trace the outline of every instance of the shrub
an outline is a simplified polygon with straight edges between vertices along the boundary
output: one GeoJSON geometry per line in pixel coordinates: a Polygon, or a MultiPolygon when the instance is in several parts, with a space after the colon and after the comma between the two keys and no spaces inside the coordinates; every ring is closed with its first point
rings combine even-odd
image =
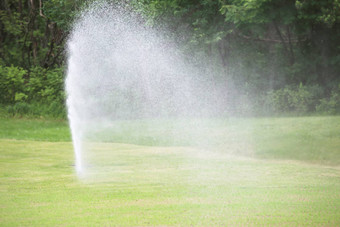
{"type": "Polygon", "coordinates": [[[5,104],[8,103],[14,103],[19,100],[19,101],[23,100],[28,97],[24,94],[24,85],[25,81],[24,76],[27,75],[27,71],[19,67],[12,66],[8,67],[0,66],[0,102],[5,104]]]}
{"type": "Polygon", "coordinates": [[[7,112],[12,115],[14,116],[17,115],[21,115],[19,116],[29,114],[30,110],[30,107],[28,103],[21,102],[17,102],[19,103],[16,103],[12,105],[7,106],[7,112]]]}
{"type": "Polygon", "coordinates": [[[323,93],[322,88],[317,85],[307,86],[301,84],[298,86],[287,86],[281,89],[276,90],[268,93],[268,97],[269,101],[273,108],[274,112],[293,112],[302,114],[315,111],[315,107],[319,102],[319,100],[323,93]]]}
{"type": "Polygon", "coordinates": [[[44,103],[50,103],[54,101],[58,101],[63,104],[64,100],[64,84],[63,80],[64,78],[63,73],[63,69],[59,68],[47,70],[39,67],[35,67],[31,69],[30,76],[27,86],[26,90],[29,96],[31,101],[38,101],[44,103]]]}
{"type": "Polygon", "coordinates": [[[0,92],[1,98],[0,103],[6,105],[5,111],[11,115],[16,115],[21,116],[26,115],[35,116],[66,117],[64,104],[65,94],[64,96],[63,68],[47,69],[39,67],[32,67],[29,72],[19,67],[9,66],[11,67],[0,66],[0,92]]]}
{"type": "Polygon", "coordinates": [[[316,111],[320,113],[329,114],[336,114],[340,113],[340,86],[339,84],[339,88],[332,91],[330,97],[321,99],[319,105],[316,106],[316,111]]]}

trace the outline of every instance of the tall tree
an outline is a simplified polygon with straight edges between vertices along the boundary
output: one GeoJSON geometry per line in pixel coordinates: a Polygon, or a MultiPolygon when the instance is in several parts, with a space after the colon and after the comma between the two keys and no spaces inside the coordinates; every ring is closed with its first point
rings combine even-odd
{"type": "Polygon", "coordinates": [[[63,45],[68,32],[68,24],[74,14],[73,10],[78,4],[76,0],[52,0],[48,1],[38,0],[3,0],[0,5],[0,48],[1,64],[8,65],[14,65],[23,67],[28,69],[32,66],[40,66],[47,68],[62,64],[63,56],[63,45]]]}

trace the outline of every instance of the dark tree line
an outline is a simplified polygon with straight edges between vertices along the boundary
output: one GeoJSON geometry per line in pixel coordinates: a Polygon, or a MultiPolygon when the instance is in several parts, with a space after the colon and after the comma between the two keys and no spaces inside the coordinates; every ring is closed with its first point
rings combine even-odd
{"type": "MultiPolygon", "coordinates": [[[[340,112],[340,0],[334,0],[183,0],[133,0],[117,1],[111,0],[111,2],[123,2],[129,4],[144,17],[146,23],[150,26],[166,28],[183,49],[191,54],[204,53],[205,59],[223,70],[225,79],[232,80],[237,90],[244,90],[244,94],[252,98],[253,105],[259,109],[266,107],[276,112],[311,112],[318,111],[330,113],[340,112]]],[[[3,0],[0,4],[0,102],[7,105],[14,105],[18,103],[50,103],[54,101],[63,104],[64,97],[63,82],[65,59],[65,44],[72,20],[82,6],[89,1],[73,0],[3,0]]]]}
{"type": "Polygon", "coordinates": [[[68,33],[69,23],[77,5],[77,1],[57,1],[53,0],[49,1],[37,0],[3,0],[0,5],[0,16],[1,20],[0,27],[0,39],[1,47],[0,51],[1,57],[1,64],[6,65],[13,65],[22,67],[28,69],[33,66],[40,66],[44,68],[49,68],[63,65],[63,46],[68,33]]]}
{"type": "MultiPolygon", "coordinates": [[[[206,46],[207,52],[215,48],[220,56],[222,63],[226,67],[232,63],[231,59],[236,57],[243,48],[250,55],[261,53],[268,64],[260,64],[264,66],[273,65],[266,57],[276,61],[275,68],[279,70],[278,74],[283,73],[287,83],[317,83],[327,86],[333,86],[335,81],[339,82],[340,62],[339,56],[340,40],[340,2],[335,0],[312,1],[280,0],[231,0],[219,1],[207,0],[189,1],[169,0],[163,1],[145,0],[144,3],[148,9],[153,21],[164,20],[172,25],[175,32],[188,34],[188,30],[192,31],[186,42],[206,46]],[[184,31],[179,30],[184,27],[184,31]]],[[[241,60],[247,60],[247,56],[241,56],[241,60]]],[[[255,58],[250,57],[251,60],[257,63],[255,58]]]]}

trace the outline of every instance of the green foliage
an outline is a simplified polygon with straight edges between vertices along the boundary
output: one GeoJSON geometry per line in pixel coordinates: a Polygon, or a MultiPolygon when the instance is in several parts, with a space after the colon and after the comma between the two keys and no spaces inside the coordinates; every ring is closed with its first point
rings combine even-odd
{"type": "Polygon", "coordinates": [[[1,59],[0,63],[7,66],[12,65],[21,67],[27,70],[34,66],[38,66],[46,68],[54,67],[63,65],[63,54],[64,46],[70,25],[78,9],[85,2],[81,0],[61,0],[39,1],[35,0],[24,2],[21,0],[5,0],[0,5],[0,53],[1,59]]]}
{"type": "Polygon", "coordinates": [[[9,114],[23,116],[21,115],[39,116],[43,115],[57,117],[61,118],[66,116],[65,111],[64,102],[65,98],[63,77],[64,78],[63,68],[47,69],[39,67],[33,67],[29,72],[19,67],[9,66],[11,67],[0,67],[0,92],[1,96],[0,103],[8,105],[6,109],[9,114]]]}
{"type": "Polygon", "coordinates": [[[310,1],[306,1],[296,0],[295,4],[298,11],[298,17],[303,20],[312,22],[321,23],[327,25],[328,27],[332,27],[336,25],[336,23],[339,23],[340,19],[340,2],[339,0],[335,0],[315,1],[317,0],[310,1]]]}
{"type": "Polygon", "coordinates": [[[253,93],[281,89],[290,85],[295,86],[301,83],[319,86],[326,90],[332,89],[333,84],[339,82],[340,64],[339,52],[340,48],[339,36],[340,30],[339,1],[312,1],[278,0],[274,1],[268,0],[236,0],[214,1],[210,0],[186,1],[169,0],[163,1],[153,0],[145,1],[141,4],[147,17],[156,24],[160,21],[171,24],[172,31],[179,37],[185,40],[185,49],[196,51],[200,46],[214,63],[221,62],[221,67],[225,69],[225,77],[234,79],[236,83],[250,85],[253,93]]]}
{"type": "Polygon", "coordinates": [[[59,68],[47,70],[39,67],[35,67],[31,69],[30,78],[27,83],[26,89],[27,93],[32,101],[39,101],[43,103],[50,103],[54,101],[63,102],[64,100],[64,92],[63,88],[64,82],[63,83],[64,75],[63,68],[59,68]]]}
{"type": "Polygon", "coordinates": [[[47,17],[61,28],[66,31],[70,29],[70,23],[76,15],[77,14],[79,9],[81,8],[85,1],[81,0],[51,0],[47,1],[44,1],[43,7],[43,11],[46,17],[47,17]]]}
{"type": "MultiPolygon", "coordinates": [[[[338,90],[333,86],[340,83],[340,0],[311,1],[301,0],[200,0],[196,1],[164,0],[122,1],[143,15],[145,24],[168,31],[167,36],[175,41],[193,62],[200,62],[200,65],[212,65],[220,74],[219,81],[230,81],[236,86],[232,89],[243,91],[245,96],[251,97],[253,108],[261,109],[261,103],[274,108],[275,112],[288,111],[303,113],[316,111],[327,113],[339,113],[338,102],[338,90]],[[309,86],[299,86],[300,83],[309,86]],[[314,91],[314,87],[320,87],[314,91]]],[[[7,105],[41,103],[45,105],[56,103],[61,106],[64,102],[63,77],[65,41],[70,30],[72,21],[82,7],[92,1],[72,0],[29,1],[25,3],[20,0],[5,0],[0,5],[0,103],[7,105]]],[[[120,1],[107,0],[113,4],[120,1]]],[[[225,89],[231,89],[227,85],[225,89]]]]}
{"type": "Polygon", "coordinates": [[[318,86],[306,86],[301,84],[298,86],[288,86],[284,88],[273,91],[269,93],[269,98],[275,112],[281,112],[285,113],[290,112],[294,112],[302,114],[315,111],[315,109],[319,102],[319,99],[322,93],[322,89],[318,86]]]}
{"type": "Polygon", "coordinates": [[[24,76],[27,75],[27,71],[19,67],[12,66],[8,67],[4,67],[0,65],[0,102],[3,103],[13,103],[16,101],[24,100],[27,96],[23,93],[24,89],[24,76]]]}
{"type": "Polygon", "coordinates": [[[10,105],[7,105],[5,109],[6,113],[4,114],[14,117],[47,117],[52,118],[65,119],[66,117],[66,111],[64,103],[62,103],[55,101],[50,102],[52,103],[44,103],[34,102],[30,103],[24,102],[18,102],[14,104],[10,105]]]}
{"type": "Polygon", "coordinates": [[[304,114],[314,112],[321,114],[330,114],[332,115],[340,113],[340,88],[332,90],[330,94],[327,94],[321,86],[315,85],[309,85],[309,86],[300,84],[300,86],[287,86],[281,89],[276,90],[269,92],[266,97],[266,104],[269,105],[269,109],[277,113],[287,113],[291,112],[299,114],[304,114]]]}
{"type": "Polygon", "coordinates": [[[336,114],[340,113],[340,86],[339,84],[339,88],[332,91],[330,97],[321,99],[320,102],[320,104],[316,106],[316,111],[320,113],[331,114],[336,114]]]}
{"type": "Polygon", "coordinates": [[[21,115],[25,114],[29,114],[30,110],[30,105],[27,103],[23,102],[20,102],[16,103],[12,105],[6,107],[7,112],[12,115],[14,116],[17,115],[21,116],[21,115]]]}

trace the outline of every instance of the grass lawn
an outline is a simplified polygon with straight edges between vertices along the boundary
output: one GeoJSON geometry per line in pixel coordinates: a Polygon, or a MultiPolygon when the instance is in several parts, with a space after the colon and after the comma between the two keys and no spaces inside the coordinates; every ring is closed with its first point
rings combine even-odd
{"type": "Polygon", "coordinates": [[[120,131],[114,128],[105,139],[106,143],[91,143],[98,153],[91,159],[95,164],[86,178],[78,179],[74,171],[74,154],[67,125],[64,121],[16,119],[0,118],[0,226],[53,226],[57,225],[76,226],[178,226],[255,225],[298,226],[340,226],[340,117],[302,117],[300,118],[276,118],[215,120],[207,122],[204,132],[186,128],[173,135],[166,127],[152,127],[145,131],[145,122],[134,122],[120,131]]]}

